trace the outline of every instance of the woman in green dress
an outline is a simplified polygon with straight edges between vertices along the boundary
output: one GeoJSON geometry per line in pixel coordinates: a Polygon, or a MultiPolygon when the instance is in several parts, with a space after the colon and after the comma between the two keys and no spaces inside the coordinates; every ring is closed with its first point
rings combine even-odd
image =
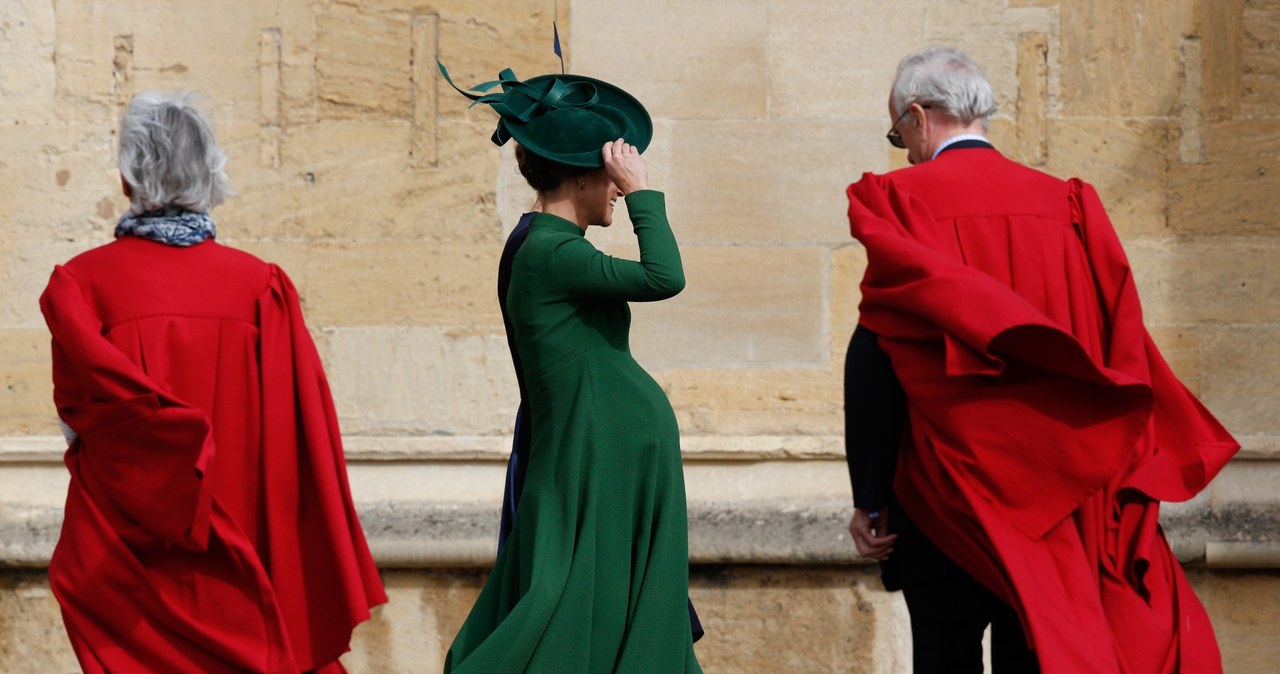
{"type": "Polygon", "coordinates": [[[642,152],[652,136],[652,122],[638,101],[613,85],[576,75],[547,75],[520,82],[508,69],[499,81],[476,88],[485,91],[501,84],[502,93],[467,96],[492,106],[501,116],[493,141],[500,145],[514,136],[521,172],[538,193],[541,209],[529,223],[527,238],[513,258],[506,302],[530,405],[531,445],[528,470],[511,532],[476,603],[449,650],[444,672],[456,674],[539,672],[572,673],[679,673],[701,671],[693,651],[687,596],[688,582],[687,518],[678,430],[672,408],[658,384],[635,362],[629,350],[630,301],[657,301],[676,295],[685,285],[679,252],[666,217],[663,194],[649,189],[642,152]],[[624,197],[640,249],[639,263],[601,254],[584,236],[589,226],[610,226],[616,198],[624,197]]]}

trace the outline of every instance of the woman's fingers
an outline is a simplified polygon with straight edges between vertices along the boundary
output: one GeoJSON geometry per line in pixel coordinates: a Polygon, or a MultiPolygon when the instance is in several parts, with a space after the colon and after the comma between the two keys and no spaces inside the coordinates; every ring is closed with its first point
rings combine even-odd
{"type": "Polygon", "coordinates": [[[628,157],[638,157],[640,154],[637,148],[620,137],[619,139],[612,141],[605,142],[601,152],[607,157],[621,158],[628,157]]]}
{"type": "Polygon", "coordinates": [[[647,176],[644,162],[638,149],[622,138],[604,143],[602,147],[602,157],[606,171],[617,187],[625,194],[640,189],[647,189],[647,176]]]}

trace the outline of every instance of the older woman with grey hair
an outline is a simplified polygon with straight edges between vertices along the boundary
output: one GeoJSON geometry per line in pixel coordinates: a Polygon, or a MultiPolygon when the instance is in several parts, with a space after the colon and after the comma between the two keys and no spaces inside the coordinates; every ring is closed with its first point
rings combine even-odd
{"type": "Polygon", "coordinates": [[[207,213],[232,193],[224,168],[228,157],[215,140],[212,125],[194,104],[198,99],[190,94],[180,93],[143,92],[131,101],[122,123],[119,165],[123,190],[133,203],[125,222],[137,221],[142,214],[153,218],[160,212],[181,216],[185,215],[209,224],[201,228],[211,239],[214,233],[207,213]]]}
{"type": "Polygon", "coordinates": [[[59,417],[68,430],[67,465],[71,474],[64,525],[50,565],[50,578],[73,647],[85,672],[343,672],[338,657],[347,650],[353,628],[386,598],[353,507],[332,400],[293,285],[281,268],[219,243],[209,211],[230,194],[225,155],[192,94],[146,92],[133,98],[121,124],[119,164],[123,189],[132,206],[115,227],[116,239],[56,267],[40,303],[53,337],[54,396],[59,417]]]}

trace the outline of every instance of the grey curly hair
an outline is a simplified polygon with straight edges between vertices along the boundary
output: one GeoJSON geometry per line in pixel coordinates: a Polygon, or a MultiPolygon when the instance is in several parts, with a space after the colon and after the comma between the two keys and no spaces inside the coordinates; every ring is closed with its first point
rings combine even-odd
{"type": "Polygon", "coordinates": [[[913,102],[929,103],[966,124],[979,119],[986,130],[990,116],[998,110],[990,83],[975,62],[960,50],[943,46],[931,46],[903,58],[898,67],[892,91],[892,102],[895,115],[900,114],[913,102]]]}
{"type": "Polygon", "coordinates": [[[193,93],[182,91],[163,92],[147,91],[133,96],[121,123],[119,166],[121,174],[131,190],[132,211],[139,214],[174,207],[205,213],[219,204],[232,192],[224,168],[228,157],[216,141],[212,124],[206,115],[195,106],[202,99],[193,93]]]}

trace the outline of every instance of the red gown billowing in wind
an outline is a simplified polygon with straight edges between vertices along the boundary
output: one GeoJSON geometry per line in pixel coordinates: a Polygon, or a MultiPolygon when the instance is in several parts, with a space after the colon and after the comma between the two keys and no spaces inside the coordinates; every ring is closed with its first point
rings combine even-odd
{"type": "Polygon", "coordinates": [[[71,477],[63,528],[50,565],[50,579],[77,657],[86,672],[342,672],[338,657],[347,650],[353,628],[386,598],[351,501],[336,416],[318,355],[303,320],[296,292],[282,269],[212,241],[183,249],[127,236],[56,267],[40,304],[52,334],[54,394],[59,415],[77,434],[65,457],[71,477]]]}
{"type": "Polygon", "coordinates": [[[1078,180],[1065,182],[1011,162],[990,148],[944,151],[935,160],[882,176],[868,174],[848,188],[852,234],[865,245],[868,259],[859,321],[878,335],[906,394],[911,433],[901,453],[894,488],[912,519],[941,550],[1018,611],[1045,674],[1132,674],[1221,672],[1220,656],[1211,625],[1158,526],[1158,502],[1187,500],[1206,486],[1239,446],[1171,372],[1143,326],[1139,301],[1126,257],[1095,191],[1078,180]]]}

